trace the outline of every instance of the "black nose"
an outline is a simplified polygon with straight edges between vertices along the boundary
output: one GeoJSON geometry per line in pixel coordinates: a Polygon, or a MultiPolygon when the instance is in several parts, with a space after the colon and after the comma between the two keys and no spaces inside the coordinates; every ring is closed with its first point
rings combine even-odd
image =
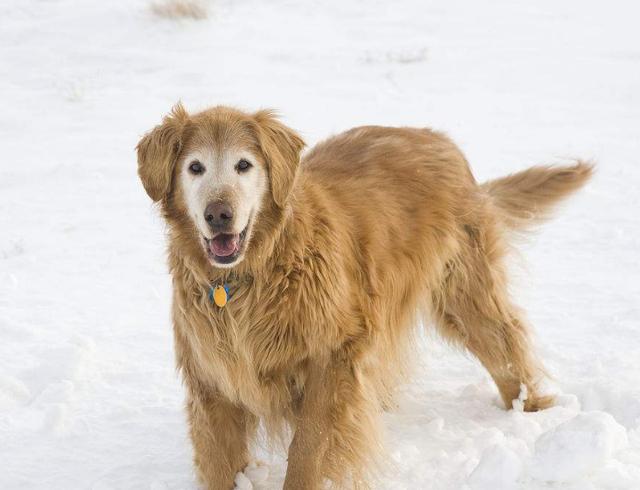
{"type": "Polygon", "coordinates": [[[231,206],[227,203],[217,201],[219,202],[213,202],[207,205],[204,213],[205,219],[210,226],[215,229],[219,229],[224,227],[230,225],[233,219],[233,212],[231,206]]]}

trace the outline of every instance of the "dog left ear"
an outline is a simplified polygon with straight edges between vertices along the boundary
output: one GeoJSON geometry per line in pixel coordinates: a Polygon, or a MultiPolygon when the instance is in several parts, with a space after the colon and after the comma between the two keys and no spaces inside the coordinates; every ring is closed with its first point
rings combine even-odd
{"type": "Polygon", "coordinates": [[[299,165],[301,151],[305,147],[305,143],[297,133],[280,122],[274,112],[269,110],[262,110],[253,115],[258,127],[258,139],[268,167],[272,195],[275,202],[280,208],[284,208],[295,181],[299,165]]]}

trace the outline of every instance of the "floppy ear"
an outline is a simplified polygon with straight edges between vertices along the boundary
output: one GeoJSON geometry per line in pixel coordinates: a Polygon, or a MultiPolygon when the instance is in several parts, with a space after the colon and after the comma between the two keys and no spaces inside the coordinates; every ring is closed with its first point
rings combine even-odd
{"type": "Polygon", "coordinates": [[[274,201],[280,208],[284,207],[294,184],[300,160],[300,153],[306,144],[297,133],[280,122],[274,112],[269,110],[263,110],[255,113],[254,118],[258,126],[258,136],[262,151],[267,161],[271,190],[274,201]]]}
{"type": "Polygon", "coordinates": [[[163,122],[144,136],[137,145],[138,167],[138,174],[147,193],[156,203],[168,194],[170,187],[174,164],[182,144],[182,135],[184,127],[188,119],[188,115],[181,103],[177,103],[169,114],[163,118],[163,122]]]}

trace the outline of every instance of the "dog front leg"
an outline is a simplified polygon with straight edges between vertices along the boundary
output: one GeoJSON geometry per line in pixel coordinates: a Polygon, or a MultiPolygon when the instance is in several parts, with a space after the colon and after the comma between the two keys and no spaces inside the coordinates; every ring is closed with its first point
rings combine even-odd
{"type": "Polygon", "coordinates": [[[371,395],[366,378],[361,370],[349,360],[335,360],[326,368],[312,367],[305,383],[303,398],[297,418],[295,434],[289,449],[287,472],[283,490],[316,490],[322,487],[325,477],[339,485],[365,489],[364,470],[374,448],[378,448],[378,406],[371,395]]]}
{"type": "Polygon", "coordinates": [[[248,439],[255,429],[256,425],[256,418],[243,408],[233,404],[217,393],[210,393],[194,392],[190,390],[188,402],[188,412],[190,427],[190,431],[194,452],[194,460],[198,476],[202,483],[210,490],[226,490],[234,488],[234,481],[236,473],[243,470],[249,460],[248,439]]]}
{"type": "Polygon", "coordinates": [[[321,371],[317,366],[313,366],[305,384],[303,398],[300,410],[297,416],[295,433],[288,452],[288,465],[283,490],[296,490],[300,489],[311,490],[319,488],[323,478],[322,465],[324,457],[329,445],[330,416],[328,412],[332,408],[326,393],[322,393],[320,383],[321,371]]]}

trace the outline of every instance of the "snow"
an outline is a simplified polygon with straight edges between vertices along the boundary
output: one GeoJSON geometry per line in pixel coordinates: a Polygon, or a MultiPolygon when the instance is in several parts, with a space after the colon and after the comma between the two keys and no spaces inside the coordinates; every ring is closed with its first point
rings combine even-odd
{"type": "Polygon", "coordinates": [[[625,448],[628,442],[625,428],[616,422],[612,415],[602,412],[585,412],[547,431],[538,438],[535,445],[535,452],[531,465],[531,473],[534,478],[547,481],[570,481],[596,471],[610,460],[612,454],[625,448]]]}
{"type": "MultiPolygon", "coordinates": [[[[163,224],[137,180],[134,147],[138,140],[180,98],[191,111],[221,103],[247,108],[276,107],[310,143],[357,124],[426,125],[447,131],[463,148],[479,181],[533,165],[584,156],[598,162],[597,178],[520,249],[523,260],[514,262],[514,296],[527,311],[536,334],[539,353],[551,374],[547,388],[559,394],[557,406],[539,413],[504,411],[493,383],[477,362],[425,333],[412,381],[400,389],[397,409],[385,414],[388,462],[374,488],[454,490],[515,489],[640,489],[640,199],[639,195],[640,61],[639,7],[629,1],[512,1],[478,2],[408,0],[400,2],[212,0],[207,19],[174,19],[154,15],[149,1],[5,0],[0,6],[0,146],[0,462],[0,488],[180,489],[196,487],[183,409],[183,390],[174,369],[169,311],[170,281],[165,267],[163,224]]],[[[286,452],[261,441],[254,451],[257,461],[236,479],[239,488],[280,489],[286,469],[286,452]]]]}
{"type": "Polygon", "coordinates": [[[501,489],[506,490],[517,488],[517,481],[522,471],[522,461],[518,455],[508,448],[502,445],[496,444],[484,450],[478,464],[470,475],[468,480],[471,488],[477,490],[491,490],[497,487],[501,489]]]}

